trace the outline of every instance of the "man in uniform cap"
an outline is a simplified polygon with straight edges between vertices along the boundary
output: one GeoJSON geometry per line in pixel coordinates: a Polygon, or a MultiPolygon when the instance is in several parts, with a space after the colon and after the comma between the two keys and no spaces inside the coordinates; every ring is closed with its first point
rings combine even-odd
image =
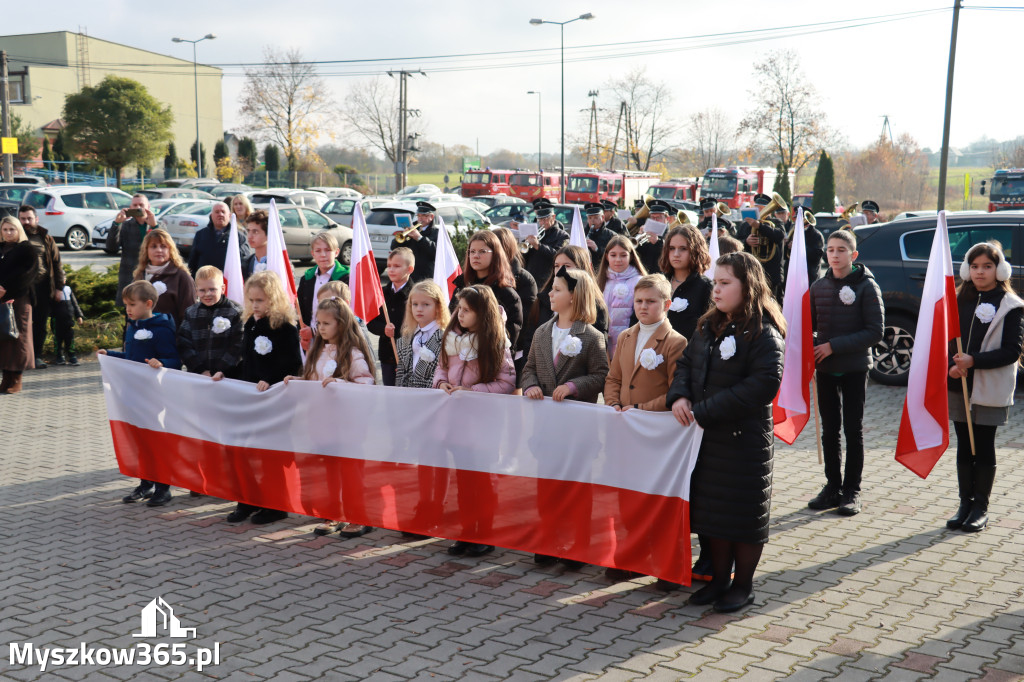
{"type": "MultiPolygon", "coordinates": [[[[744,250],[758,258],[768,279],[773,295],[781,302],[784,292],[783,286],[784,270],[784,243],[788,229],[788,207],[783,206],[771,216],[766,216],[763,222],[755,218],[745,218],[739,227],[736,236],[744,245],[744,250]]],[[[759,193],[754,200],[755,204],[761,212],[771,202],[771,198],[759,193]],[[768,201],[764,202],[765,197],[768,201]]]]}
{"type": "Polygon", "coordinates": [[[861,204],[861,211],[867,220],[867,224],[874,224],[882,222],[878,215],[880,208],[879,204],[873,200],[864,200],[861,204]]]}
{"type": "Polygon", "coordinates": [[[587,226],[585,230],[586,243],[591,255],[594,271],[597,272],[606,246],[615,233],[605,227],[603,214],[604,210],[603,206],[597,202],[591,202],[584,205],[587,222],[587,226]]]}
{"type": "Polygon", "coordinates": [[[625,235],[626,231],[622,221],[616,216],[617,204],[609,200],[605,199],[600,202],[603,208],[603,216],[606,227],[615,233],[625,235]]]}
{"type": "MultiPolygon", "coordinates": [[[[524,256],[524,268],[534,277],[539,287],[543,287],[552,274],[555,255],[569,240],[569,234],[556,219],[553,207],[550,201],[544,198],[539,198],[533,202],[535,217],[538,227],[539,235],[527,237],[525,242],[530,247],[524,256]]],[[[512,229],[516,229],[515,225],[511,225],[512,229]]]]}
{"type": "MultiPolygon", "coordinates": [[[[636,247],[637,254],[649,274],[660,272],[659,261],[663,246],[663,238],[664,234],[660,237],[654,233],[643,230],[640,234],[647,234],[647,241],[636,247]]],[[[662,200],[653,200],[648,204],[649,216],[644,226],[648,225],[652,221],[668,224],[672,220],[672,216],[675,212],[669,204],[662,200]]]]}
{"type": "MultiPolygon", "coordinates": [[[[701,198],[699,205],[703,215],[697,226],[698,229],[709,239],[712,220],[712,216],[717,209],[718,201],[709,197],[701,198]]],[[[730,220],[723,216],[719,216],[717,221],[719,229],[719,237],[724,236],[736,237],[736,231],[730,220]]]]}
{"type": "MultiPolygon", "coordinates": [[[[416,227],[406,235],[408,239],[403,244],[393,239],[390,246],[391,250],[403,246],[412,250],[415,258],[414,269],[410,279],[413,283],[432,278],[436,251],[439,234],[438,229],[434,224],[435,207],[427,202],[419,200],[416,204],[416,227]]],[[[401,229],[392,233],[396,236],[402,233],[401,229]]]]}

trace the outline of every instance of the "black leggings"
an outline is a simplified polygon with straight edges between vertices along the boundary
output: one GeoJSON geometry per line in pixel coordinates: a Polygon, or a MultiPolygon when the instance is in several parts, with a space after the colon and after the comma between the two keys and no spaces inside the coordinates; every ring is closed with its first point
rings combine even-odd
{"type": "Polygon", "coordinates": [[[712,584],[723,587],[729,586],[734,561],[735,563],[735,576],[732,580],[732,589],[739,593],[746,593],[752,591],[752,579],[762,553],[764,544],[758,543],[747,543],[733,542],[719,538],[710,537],[706,538],[710,546],[713,569],[713,577],[712,584]]]}
{"type": "Polygon", "coordinates": [[[972,458],[969,432],[966,422],[953,421],[953,423],[957,439],[957,466],[968,466],[972,464],[983,466],[996,466],[995,438],[997,426],[973,424],[973,428],[975,444],[975,454],[972,458]]]}

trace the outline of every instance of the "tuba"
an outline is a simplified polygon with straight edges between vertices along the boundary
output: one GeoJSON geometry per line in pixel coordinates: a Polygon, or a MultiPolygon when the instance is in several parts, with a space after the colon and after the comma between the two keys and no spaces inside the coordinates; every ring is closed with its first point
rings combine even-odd
{"type": "Polygon", "coordinates": [[[688,224],[690,224],[689,218],[684,210],[680,209],[667,226],[666,233],[673,228],[688,224]]]}
{"type": "Polygon", "coordinates": [[[719,217],[723,217],[728,215],[731,213],[731,209],[728,205],[723,202],[718,202],[715,209],[719,217]]]}
{"type": "Polygon", "coordinates": [[[844,209],[844,210],[840,215],[840,223],[838,229],[852,229],[850,220],[853,215],[858,212],[859,205],[858,201],[854,203],[844,209]]]}
{"type": "Polygon", "coordinates": [[[647,243],[648,239],[646,233],[642,231],[642,227],[637,223],[649,217],[650,213],[649,204],[655,197],[648,195],[644,197],[644,203],[636,212],[632,217],[628,219],[625,225],[627,236],[633,243],[635,247],[647,243]]]}
{"type": "Polygon", "coordinates": [[[759,215],[757,223],[751,229],[751,236],[756,236],[759,240],[758,246],[751,247],[751,252],[760,262],[765,263],[772,261],[775,257],[777,252],[777,245],[764,243],[759,236],[760,225],[765,224],[769,226],[774,224],[768,219],[779,208],[788,207],[782,196],[778,192],[773,192],[771,202],[765,206],[759,215]]]}

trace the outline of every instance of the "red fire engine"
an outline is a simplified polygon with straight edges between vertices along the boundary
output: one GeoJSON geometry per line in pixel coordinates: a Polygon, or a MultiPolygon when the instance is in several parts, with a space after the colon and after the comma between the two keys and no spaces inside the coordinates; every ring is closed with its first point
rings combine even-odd
{"type": "MultiPolygon", "coordinates": [[[[1024,209],[1024,168],[998,169],[990,181],[988,212],[1024,209]]],[[[985,181],[981,181],[981,195],[985,195],[985,181]]]]}
{"type": "MultiPolygon", "coordinates": [[[[771,194],[778,173],[774,168],[734,167],[708,169],[704,176],[700,192],[701,198],[711,198],[727,204],[730,208],[737,209],[753,205],[753,198],[757,193],[771,194]]],[[[790,168],[789,172],[790,188],[794,187],[796,171],[790,168]]]]}
{"type": "Polygon", "coordinates": [[[583,203],[609,200],[624,206],[631,206],[634,201],[643,197],[649,188],[661,179],[659,174],[639,171],[616,171],[585,170],[575,172],[569,176],[566,197],[566,203],[583,203]]]}
{"type": "Polygon", "coordinates": [[[667,181],[657,183],[648,188],[647,193],[656,199],[666,200],[687,201],[698,201],[700,195],[698,178],[673,178],[667,181]]]}
{"type": "Polygon", "coordinates": [[[461,196],[468,197],[480,195],[511,194],[510,180],[517,171],[507,170],[495,170],[487,168],[483,170],[472,170],[465,173],[463,179],[461,187],[461,196]]]}
{"type": "Polygon", "coordinates": [[[528,171],[518,171],[512,176],[510,184],[512,195],[530,202],[542,196],[554,202],[559,202],[561,188],[560,173],[556,171],[544,171],[540,172],[528,171]]]}

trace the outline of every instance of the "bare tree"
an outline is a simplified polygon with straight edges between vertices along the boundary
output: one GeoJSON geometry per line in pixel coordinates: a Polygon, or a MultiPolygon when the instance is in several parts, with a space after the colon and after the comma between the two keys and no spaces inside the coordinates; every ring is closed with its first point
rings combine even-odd
{"type": "MultiPolygon", "coordinates": [[[[381,152],[392,163],[398,162],[400,149],[399,92],[398,81],[378,76],[371,80],[358,82],[351,88],[346,100],[346,106],[342,114],[344,122],[351,132],[361,139],[365,146],[381,152]]],[[[420,136],[425,128],[422,118],[409,117],[407,121],[408,128],[407,136],[420,136]]]]}
{"type": "Polygon", "coordinates": [[[837,134],[828,128],[824,113],[818,109],[816,91],[801,72],[797,53],[791,49],[769,53],[768,58],[756,64],[757,82],[762,86],[751,92],[753,106],[750,113],[740,123],[739,132],[749,134],[752,149],[771,154],[787,168],[799,170],[823,148],[836,148],[837,134]]]}
{"type": "Polygon", "coordinates": [[[610,152],[615,138],[615,131],[619,133],[619,150],[625,149],[630,164],[637,170],[649,170],[654,160],[662,156],[674,146],[673,139],[680,129],[670,116],[672,93],[666,84],[653,82],[647,75],[645,67],[637,67],[623,78],[610,81],[606,86],[616,105],[605,109],[605,126],[601,131],[602,149],[610,152]],[[620,115],[622,102],[626,104],[624,117],[620,115]]]}
{"type": "Polygon", "coordinates": [[[692,150],[693,158],[698,168],[703,170],[724,165],[733,154],[737,140],[735,130],[725,114],[719,108],[710,108],[690,115],[688,123],[688,143],[692,150]]]}
{"type": "Polygon", "coordinates": [[[245,127],[261,139],[274,142],[283,149],[288,160],[289,170],[295,170],[300,158],[315,154],[315,145],[325,125],[329,123],[333,104],[325,84],[318,76],[314,65],[303,63],[301,50],[291,49],[282,54],[267,45],[264,49],[264,66],[245,70],[246,80],[242,93],[240,114],[245,127]]]}
{"type": "Polygon", "coordinates": [[[1024,137],[1019,137],[1014,140],[1003,143],[996,155],[996,162],[995,164],[997,168],[1017,168],[1024,167],[1024,137]]]}

